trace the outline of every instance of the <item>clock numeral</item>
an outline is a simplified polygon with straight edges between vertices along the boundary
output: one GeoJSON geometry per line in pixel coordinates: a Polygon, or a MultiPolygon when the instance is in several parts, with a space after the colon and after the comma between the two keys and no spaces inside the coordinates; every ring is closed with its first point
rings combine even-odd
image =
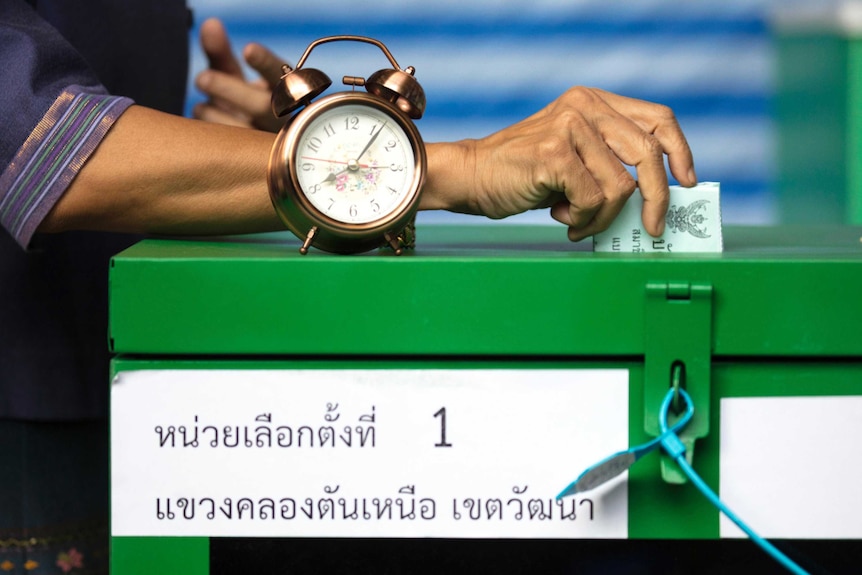
{"type": "Polygon", "coordinates": [[[380,206],[377,201],[372,199],[370,202],[371,209],[373,213],[379,213],[380,209],[380,206]]]}
{"type": "Polygon", "coordinates": [[[351,205],[349,209],[349,213],[351,217],[356,217],[358,214],[358,207],[354,204],[352,205],[351,205]]]}
{"type": "Polygon", "coordinates": [[[387,152],[392,151],[397,145],[397,141],[393,140],[389,140],[384,147],[387,152]]]}
{"type": "Polygon", "coordinates": [[[402,164],[394,164],[394,163],[390,165],[390,169],[391,171],[400,172],[405,170],[405,166],[402,164]]]}
{"type": "Polygon", "coordinates": [[[345,129],[350,130],[358,130],[359,118],[356,116],[349,116],[345,118],[345,129]]]}
{"type": "Polygon", "coordinates": [[[326,136],[330,137],[334,135],[335,134],[335,130],[332,125],[333,124],[328,124],[324,127],[324,131],[326,135],[326,136]]]}
{"type": "Polygon", "coordinates": [[[398,194],[398,190],[393,187],[389,186],[387,186],[387,187],[393,195],[394,194],[398,194]]]}
{"type": "Polygon", "coordinates": [[[313,164],[306,162],[301,165],[301,169],[306,172],[313,171],[315,170],[315,166],[313,164]]]}
{"type": "Polygon", "coordinates": [[[311,137],[308,142],[308,147],[314,152],[319,152],[322,144],[322,139],[315,137],[311,137]]]}
{"type": "Polygon", "coordinates": [[[308,189],[308,194],[312,195],[320,191],[321,187],[321,184],[312,184],[308,189]]]}
{"type": "Polygon", "coordinates": [[[329,202],[330,202],[326,209],[327,212],[329,212],[332,208],[334,205],[335,201],[333,198],[329,198],[329,202]]]}

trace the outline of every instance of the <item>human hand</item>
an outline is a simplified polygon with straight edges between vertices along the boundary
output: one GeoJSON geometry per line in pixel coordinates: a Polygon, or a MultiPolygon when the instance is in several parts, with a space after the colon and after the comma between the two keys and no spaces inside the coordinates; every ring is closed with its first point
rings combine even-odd
{"type": "Polygon", "coordinates": [[[246,81],[239,61],[234,54],[224,26],[218,19],[210,18],[201,24],[200,35],[201,44],[211,67],[197,75],[195,82],[196,87],[209,97],[208,101],[195,106],[192,112],[195,118],[217,123],[254,128],[275,132],[283,125],[284,119],[275,118],[270,107],[272,91],[282,75],[282,64],[285,62],[261,44],[250,43],[243,50],[244,60],[262,76],[254,81],[246,81]]]}
{"type": "Polygon", "coordinates": [[[618,95],[594,88],[575,87],[569,90],[545,108],[527,119],[483,139],[472,142],[473,170],[472,191],[465,210],[495,218],[501,218],[535,208],[550,206],[553,218],[569,227],[568,237],[576,241],[606,229],[618,214],[635,188],[639,187],[644,200],[642,218],[646,231],[654,236],[662,235],[669,201],[668,181],[663,159],[666,154],[671,173],[684,187],[697,184],[691,151],[674,115],[668,107],[618,95]],[[637,182],[626,169],[626,165],[636,167],[637,182]]]}

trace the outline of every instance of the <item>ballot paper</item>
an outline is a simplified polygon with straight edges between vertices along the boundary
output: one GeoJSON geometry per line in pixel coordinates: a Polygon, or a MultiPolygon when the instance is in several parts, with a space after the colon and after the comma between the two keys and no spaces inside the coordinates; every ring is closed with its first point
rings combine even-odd
{"type": "Polygon", "coordinates": [[[720,205],[720,184],[716,182],[703,182],[694,187],[670,186],[670,200],[664,233],[659,237],[650,236],[645,230],[641,218],[643,199],[638,189],[631,196],[621,212],[608,229],[593,236],[594,251],[628,253],[654,252],[708,253],[721,252],[723,248],[720,205]]]}

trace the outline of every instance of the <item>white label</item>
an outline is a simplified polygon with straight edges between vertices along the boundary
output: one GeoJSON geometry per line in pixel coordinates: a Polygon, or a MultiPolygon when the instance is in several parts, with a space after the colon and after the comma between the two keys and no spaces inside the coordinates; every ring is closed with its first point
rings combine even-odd
{"type": "Polygon", "coordinates": [[[554,496],[587,466],[628,445],[628,370],[482,370],[185,370],[124,372],[117,376],[112,391],[112,531],[114,536],[233,536],[543,538],[626,538],[628,521],[626,489],[615,489],[625,477],[585,496],[556,501],[554,496]]]}
{"type": "Polygon", "coordinates": [[[668,253],[717,253],[723,251],[722,229],[720,205],[720,184],[716,182],[703,182],[691,188],[669,186],[670,200],[664,233],[658,239],[651,236],[643,229],[642,218],[643,199],[638,189],[628,200],[620,213],[606,230],[593,235],[595,252],[630,253],[659,252],[668,253]]]}
{"type": "MultiPolygon", "coordinates": [[[[720,496],[735,513],[758,534],[767,538],[862,539],[862,496],[859,491],[862,480],[862,397],[858,396],[826,397],[724,398],[721,402],[720,496]]],[[[722,514],[720,522],[721,537],[745,537],[744,533],[722,514]]]]}

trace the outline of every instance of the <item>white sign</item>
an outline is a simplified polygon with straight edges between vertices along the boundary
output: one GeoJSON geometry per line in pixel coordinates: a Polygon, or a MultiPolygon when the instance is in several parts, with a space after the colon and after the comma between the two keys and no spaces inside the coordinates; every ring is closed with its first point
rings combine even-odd
{"type": "Polygon", "coordinates": [[[556,501],[554,496],[589,465],[628,445],[628,370],[326,370],[151,370],[124,372],[117,376],[112,389],[112,532],[114,536],[291,536],[318,537],[627,538],[628,511],[626,489],[617,489],[626,476],[586,496],[556,501]]]}
{"type": "MultiPolygon", "coordinates": [[[[767,538],[806,539],[862,539],[862,442],[862,396],[726,398],[721,400],[720,496],[732,510],[758,534],[767,538]]],[[[744,533],[722,514],[719,534],[723,537],[745,537],[744,533]]]]}

